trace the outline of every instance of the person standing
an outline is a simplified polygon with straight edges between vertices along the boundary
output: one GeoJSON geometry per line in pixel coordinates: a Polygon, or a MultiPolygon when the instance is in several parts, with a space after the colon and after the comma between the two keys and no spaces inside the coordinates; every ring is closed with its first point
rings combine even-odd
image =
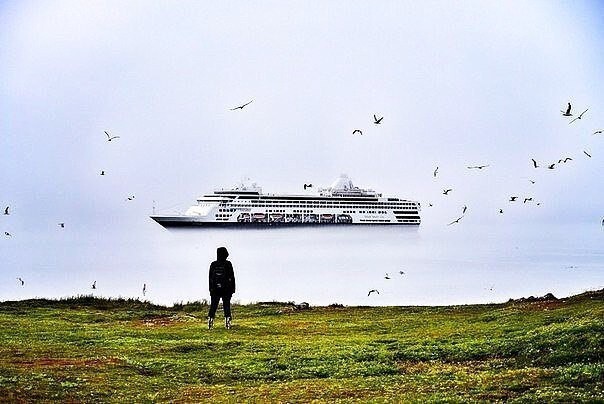
{"type": "Polygon", "coordinates": [[[234,271],[231,262],[227,260],[229,253],[225,247],[219,247],[217,250],[217,260],[211,263],[209,271],[209,288],[211,299],[210,307],[208,315],[208,329],[213,328],[215,314],[220,300],[222,298],[225,320],[225,327],[230,330],[232,321],[230,300],[235,291],[235,280],[234,271]]]}

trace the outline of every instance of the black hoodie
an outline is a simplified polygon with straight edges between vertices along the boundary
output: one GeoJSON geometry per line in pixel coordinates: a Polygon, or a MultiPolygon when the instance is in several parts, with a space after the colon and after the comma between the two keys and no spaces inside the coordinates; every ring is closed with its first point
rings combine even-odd
{"type": "Polygon", "coordinates": [[[228,252],[225,247],[219,247],[217,250],[217,260],[211,263],[209,271],[209,288],[210,294],[231,294],[235,293],[235,278],[233,268],[231,262],[227,260],[228,252]]]}

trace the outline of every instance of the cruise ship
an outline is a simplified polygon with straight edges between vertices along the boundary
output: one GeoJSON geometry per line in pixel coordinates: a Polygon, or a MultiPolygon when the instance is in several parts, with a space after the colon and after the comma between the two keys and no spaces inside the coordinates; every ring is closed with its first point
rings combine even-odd
{"type": "Polygon", "coordinates": [[[342,174],[329,188],[319,188],[315,193],[297,194],[264,194],[258,185],[247,180],[229,189],[216,190],[212,193],[199,197],[196,204],[190,207],[184,215],[150,215],[151,218],[164,227],[193,226],[230,226],[253,227],[257,226],[302,225],[420,225],[420,202],[394,197],[385,197],[370,189],[362,189],[354,185],[347,175],[342,174]]]}

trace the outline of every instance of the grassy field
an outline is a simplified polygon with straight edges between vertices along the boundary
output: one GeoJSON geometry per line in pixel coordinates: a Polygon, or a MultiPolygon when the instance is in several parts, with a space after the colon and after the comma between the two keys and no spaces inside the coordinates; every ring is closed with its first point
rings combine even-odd
{"type": "Polygon", "coordinates": [[[109,401],[132,402],[175,401],[285,401],[290,402],[325,401],[528,401],[551,402],[604,401],[604,290],[559,300],[444,307],[314,307],[309,310],[295,310],[285,303],[234,306],[234,327],[227,331],[219,321],[215,329],[208,331],[205,319],[207,307],[199,303],[167,308],[133,300],[107,300],[84,297],[62,300],[34,300],[0,303],[0,401],[109,401]]]}

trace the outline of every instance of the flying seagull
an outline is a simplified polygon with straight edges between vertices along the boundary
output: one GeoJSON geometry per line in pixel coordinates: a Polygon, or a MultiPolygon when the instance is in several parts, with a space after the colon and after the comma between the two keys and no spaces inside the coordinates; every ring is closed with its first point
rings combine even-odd
{"type": "Polygon", "coordinates": [[[439,167],[437,166],[433,173],[433,176],[436,177],[437,175],[437,173],[439,169],[439,167]]]}
{"type": "Polygon", "coordinates": [[[534,199],[531,197],[527,198],[524,198],[524,202],[522,203],[526,203],[527,201],[531,201],[534,199]]]}
{"type": "Polygon", "coordinates": [[[534,168],[538,168],[539,167],[536,160],[535,159],[531,159],[533,163],[534,168]]]}
{"type": "Polygon", "coordinates": [[[552,164],[548,166],[548,169],[554,169],[555,163],[552,163],[552,164]]]}
{"type": "Polygon", "coordinates": [[[374,116],[374,124],[380,124],[383,119],[383,116],[378,119],[376,115],[374,113],[373,118],[374,116]]]}
{"type": "Polygon", "coordinates": [[[517,201],[515,200],[519,197],[515,196],[511,196],[509,201],[512,202],[517,201]]]}
{"type": "Polygon", "coordinates": [[[355,129],[352,133],[353,135],[358,132],[361,136],[363,134],[361,130],[357,129],[355,129]]]}
{"type": "Polygon", "coordinates": [[[91,288],[91,289],[95,290],[96,288],[96,280],[95,280],[92,285],[91,288]]]}
{"type": "Polygon", "coordinates": [[[135,199],[135,196],[133,195],[128,197],[127,198],[128,201],[133,201],[131,200],[135,199]]]}
{"type": "Polygon", "coordinates": [[[62,222],[57,224],[62,228],[66,227],[65,226],[65,223],[62,222]]]}
{"type": "Polygon", "coordinates": [[[577,120],[582,118],[583,114],[585,114],[588,110],[589,108],[584,111],[578,116],[570,121],[569,124],[570,124],[577,120]]]}
{"type": "Polygon", "coordinates": [[[4,211],[4,215],[9,215],[9,206],[7,206],[4,211]]]}
{"type": "Polygon", "coordinates": [[[113,139],[120,138],[120,136],[112,136],[114,137],[110,136],[110,134],[106,131],[103,132],[107,135],[108,139],[108,141],[112,141],[113,139]]]}
{"type": "Polygon", "coordinates": [[[387,280],[391,279],[388,273],[386,273],[384,277],[384,279],[389,279],[387,280]]]}
{"type": "Polygon", "coordinates": [[[489,167],[489,165],[479,165],[477,166],[469,166],[466,168],[471,169],[478,169],[480,170],[486,167],[489,167]]]}
{"type": "Polygon", "coordinates": [[[530,179],[528,180],[532,183],[530,184],[535,184],[536,182],[534,180],[530,179]]]}
{"type": "Polygon", "coordinates": [[[592,157],[588,152],[584,150],[583,153],[589,157],[590,159],[592,157]]]}
{"type": "Polygon", "coordinates": [[[146,283],[143,284],[143,288],[142,291],[144,297],[146,293],[146,283]]]}
{"type": "Polygon", "coordinates": [[[103,169],[100,174],[102,176],[106,175],[105,174],[105,172],[103,169]]]}
{"type": "Polygon", "coordinates": [[[404,275],[405,273],[405,272],[401,270],[400,272],[399,270],[399,274],[401,275],[404,275]]]}
{"type": "Polygon", "coordinates": [[[5,231],[4,233],[6,237],[11,237],[11,234],[9,232],[5,231]]]}
{"type": "Polygon", "coordinates": [[[371,295],[370,294],[375,292],[375,293],[379,294],[379,291],[375,289],[373,289],[369,291],[367,296],[371,295]]]}
{"type": "Polygon", "coordinates": [[[499,212],[501,214],[503,214],[503,209],[500,209],[499,212]]]}
{"type": "Polygon", "coordinates": [[[313,187],[312,183],[310,184],[304,184],[304,190],[308,189],[306,188],[311,188],[313,187]]]}
{"type": "Polygon", "coordinates": [[[560,163],[565,163],[570,160],[574,160],[573,159],[569,157],[565,157],[567,158],[561,159],[557,162],[560,163]]]}
{"type": "Polygon", "coordinates": [[[230,109],[230,110],[234,110],[241,109],[241,110],[248,105],[254,101],[252,100],[240,106],[235,107],[230,109]]]}
{"type": "Polygon", "coordinates": [[[443,190],[443,194],[446,195],[448,195],[449,192],[453,190],[454,189],[445,189],[447,190],[443,190]]]}
{"type": "Polygon", "coordinates": [[[567,107],[566,111],[562,111],[561,109],[561,111],[563,116],[572,116],[571,109],[571,105],[572,104],[568,103],[568,107],[567,107]]]}
{"type": "Polygon", "coordinates": [[[463,217],[464,216],[460,216],[460,217],[453,221],[447,224],[449,226],[456,223],[460,223],[459,222],[463,217]]]}
{"type": "Polygon", "coordinates": [[[462,209],[462,215],[465,214],[466,210],[467,210],[467,206],[465,204],[462,209]]]}
{"type": "Polygon", "coordinates": [[[23,279],[20,277],[17,278],[17,279],[21,284],[21,286],[24,286],[24,282],[25,283],[23,279]]]}
{"type": "Polygon", "coordinates": [[[604,130],[598,130],[594,132],[593,135],[596,135],[604,133],[604,130]]]}

